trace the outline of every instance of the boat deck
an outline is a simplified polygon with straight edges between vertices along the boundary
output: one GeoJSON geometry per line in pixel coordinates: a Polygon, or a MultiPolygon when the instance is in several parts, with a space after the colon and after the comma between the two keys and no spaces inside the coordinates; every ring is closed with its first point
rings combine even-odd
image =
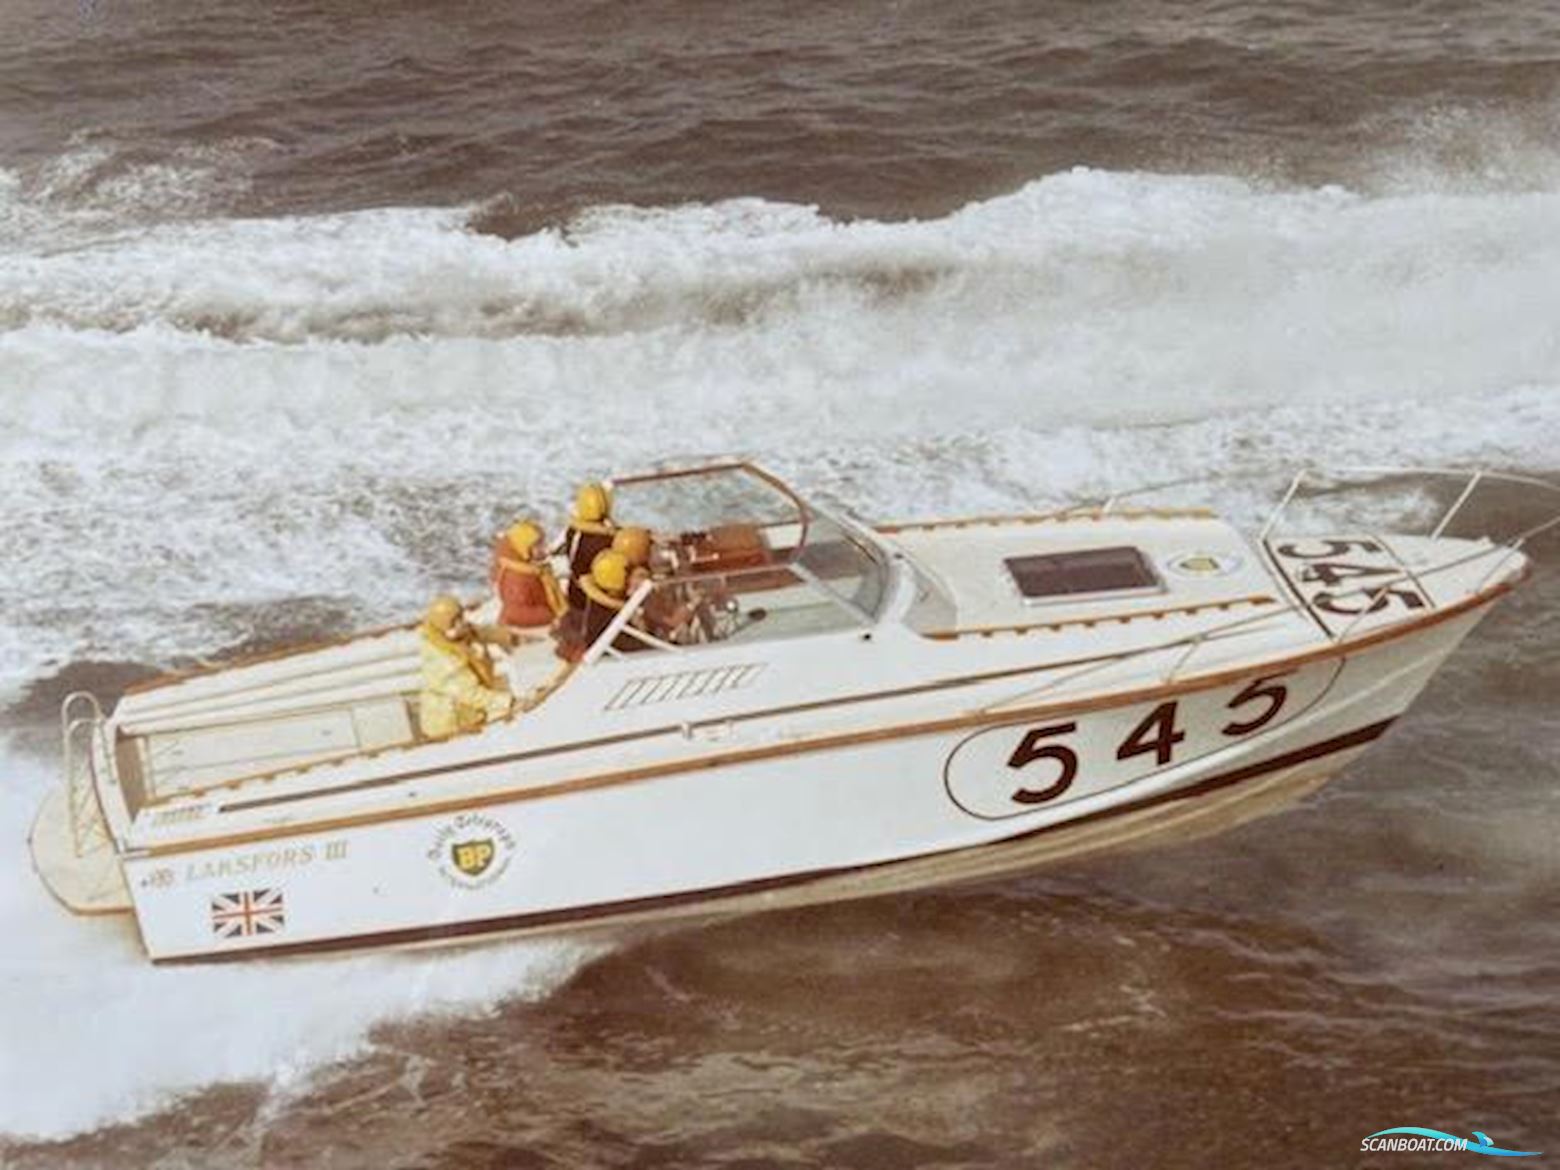
{"type": "Polygon", "coordinates": [[[1193,514],[1125,515],[1083,514],[1076,518],[1058,517],[1047,522],[1021,523],[1003,517],[987,523],[929,524],[896,528],[891,537],[940,588],[953,609],[911,615],[911,625],[924,635],[943,639],[1000,632],[1007,633],[1191,613],[1206,609],[1275,603],[1278,584],[1243,536],[1224,521],[1199,511],[1193,514]],[[1149,568],[1142,587],[1026,597],[1010,565],[1061,555],[1086,555],[1126,550],[1138,554],[1149,568]]]}
{"type": "MultiPolygon", "coordinates": [[[[418,639],[414,630],[397,630],[322,649],[230,667],[218,673],[188,677],[127,696],[117,714],[115,768],[126,791],[146,804],[314,765],[427,742],[416,720],[421,679],[418,639]]],[[[551,639],[536,639],[499,656],[499,664],[525,708],[541,700],[567,665],[556,659],[551,639]]]]}

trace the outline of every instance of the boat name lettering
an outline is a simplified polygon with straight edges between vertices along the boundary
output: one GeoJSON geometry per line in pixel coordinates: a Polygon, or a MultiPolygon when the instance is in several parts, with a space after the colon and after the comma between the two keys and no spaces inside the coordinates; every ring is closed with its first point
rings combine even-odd
{"type": "Polygon", "coordinates": [[[964,812],[983,819],[1000,819],[1110,790],[1229,746],[1232,742],[1291,719],[1316,702],[1336,678],[1338,662],[1318,662],[1294,670],[1253,677],[1236,686],[1209,689],[1153,704],[1130,705],[1087,713],[1067,721],[1053,721],[1040,726],[1008,725],[978,731],[961,740],[949,755],[942,771],[948,797],[964,812]]]}
{"type": "MultiPolygon", "coordinates": [[[[186,864],[184,878],[188,882],[260,874],[306,867],[321,862],[343,861],[348,855],[348,839],[337,839],[319,844],[307,843],[190,862],[186,864]]],[[[169,879],[155,884],[171,885],[173,880],[169,879]]]]}

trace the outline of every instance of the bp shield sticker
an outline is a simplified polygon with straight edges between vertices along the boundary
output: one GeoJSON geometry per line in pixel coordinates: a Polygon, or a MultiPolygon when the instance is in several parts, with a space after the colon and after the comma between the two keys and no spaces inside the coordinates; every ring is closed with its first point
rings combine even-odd
{"type": "Polygon", "coordinates": [[[427,855],[447,883],[456,888],[477,889],[490,885],[501,878],[509,866],[516,849],[514,836],[502,822],[493,817],[477,813],[465,813],[440,826],[427,855]]]}

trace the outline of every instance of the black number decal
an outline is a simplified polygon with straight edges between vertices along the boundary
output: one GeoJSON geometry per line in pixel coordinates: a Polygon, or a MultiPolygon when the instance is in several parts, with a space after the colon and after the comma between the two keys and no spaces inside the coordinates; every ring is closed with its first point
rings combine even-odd
{"type": "Polygon", "coordinates": [[[1385,586],[1364,591],[1339,594],[1320,592],[1311,599],[1311,608],[1342,616],[1357,616],[1365,612],[1376,613],[1388,608],[1394,599],[1403,604],[1406,609],[1417,610],[1425,607],[1426,600],[1411,589],[1385,586]],[[1344,597],[1363,603],[1353,607],[1339,603],[1344,597]]]}
{"type": "Polygon", "coordinates": [[[1332,588],[1348,580],[1361,578],[1400,575],[1398,570],[1387,567],[1367,567],[1332,561],[1312,561],[1302,566],[1296,576],[1296,580],[1305,583],[1320,583],[1332,588]]]}
{"type": "Polygon", "coordinates": [[[1380,554],[1384,551],[1378,543],[1367,540],[1338,540],[1334,539],[1317,542],[1325,547],[1320,552],[1302,552],[1298,542],[1291,542],[1277,546],[1275,551],[1282,556],[1294,559],[1328,559],[1344,555],[1353,549],[1372,554],[1380,554]]]}
{"type": "Polygon", "coordinates": [[[1125,760],[1136,755],[1153,752],[1158,765],[1163,766],[1170,761],[1174,745],[1185,740],[1185,733],[1175,729],[1176,701],[1170,701],[1157,706],[1133,731],[1117,750],[1117,760],[1125,760]]]}
{"type": "Polygon", "coordinates": [[[1250,702],[1260,700],[1267,702],[1267,707],[1259,715],[1243,722],[1233,721],[1223,726],[1222,733],[1227,736],[1241,736],[1259,730],[1277,716],[1287,700],[1288,694],[1287,688],[1274,680],[1285,676],[1269,676],[1254,680],[1241,689],[1225,706],[1231,711],[1250,702]]]}
{"type": "Polygon", "coordinates": [[[1060,765],[1060,771],[1056,779],[1047,787],[1037,790],[1021,787],[1013,792],[1011,800],[1028,805],[1043,803],[1059,797],[1071,786],[1078,770],[1078,757],[1072,749],[1064,745],[1042,742],[1052,737],[1071,733],[1076,730],[1076,723],[1069,722],[1030,730],[1024,736],[1007,761],[1008,768],[1019,770],[1040,759],[1053,759],[1060,765]]]}

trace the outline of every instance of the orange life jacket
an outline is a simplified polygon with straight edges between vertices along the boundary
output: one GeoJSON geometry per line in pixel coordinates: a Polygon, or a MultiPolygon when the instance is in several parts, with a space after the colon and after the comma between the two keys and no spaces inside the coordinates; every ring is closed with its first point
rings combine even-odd
{"type": "Polygon", "coordinates": [[[500,624],[512,626],[541,626],[549,624],[566,610],[567,604],[562,589],[549,566],[517,559],[506,538],[501,537],[494,550],[492,578],[501,603],[500,624]]]}

